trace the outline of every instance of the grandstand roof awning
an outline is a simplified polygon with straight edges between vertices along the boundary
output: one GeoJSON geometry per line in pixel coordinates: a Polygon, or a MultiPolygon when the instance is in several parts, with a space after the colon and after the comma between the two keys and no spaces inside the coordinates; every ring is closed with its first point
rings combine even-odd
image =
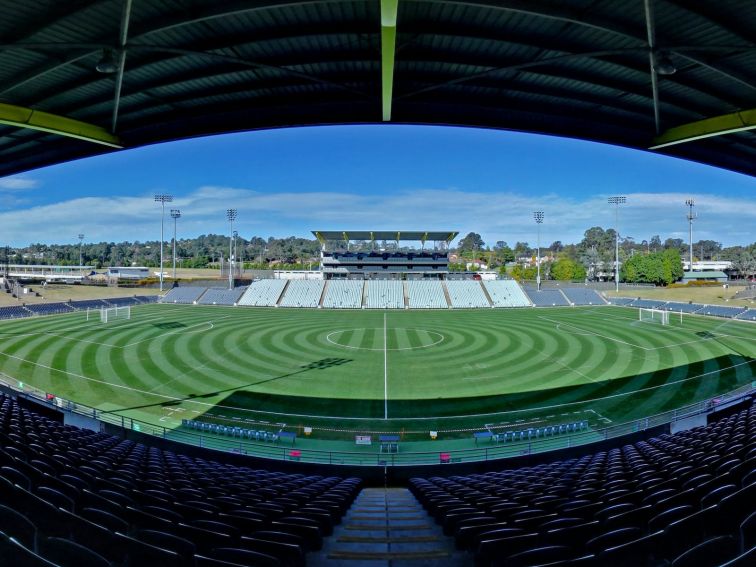
{"type": "Polygon", "coordinates": [[[428,241],[445,242],[450,243],[458,235],[458,231],[353,231],[349,230],[343,231],[317,231],[315,230],[311,232],[322,243],[329,241],[354,241],[358,240],[369,241],[416,241],[424,242],[428,241]]]}
{"type": "Polygon", "coordinates": [[[756,175],[756,2],[745,0],[706,1],[534,0],[39,0],[32,2],[0,1],[0,176],[125,148],[211,134],[289,126],[395,122],[496,128],[579,138],[652,151],[756,175]]]}

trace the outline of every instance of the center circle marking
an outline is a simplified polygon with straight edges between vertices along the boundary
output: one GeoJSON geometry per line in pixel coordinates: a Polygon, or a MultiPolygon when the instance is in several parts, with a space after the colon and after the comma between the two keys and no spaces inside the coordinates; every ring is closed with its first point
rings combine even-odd
{"type": "MultiPolygon", "coordinates": [[[[372,329],[364,328],[354,328],[352,329],[345,329],[333,331],[326,335],[326,341],[332,344],[343,348],[347,348],[355,350],[384,351],[384,347],[378,348],[370,348],[343,344],[332,338],[346,332],[353,331],[363,331],[370,330],[380,332],[382,335],[384,328],[376,328],[372,329]]],[[[392,348],[386,348],[387,351],[396,351],[417,350],[431,347],[439,344],[445,340],[445,336],[439,332],[422,329],[394,328],[390,330],[420,331],[439,338],[430,344],[412,347],[392,348]]]]}

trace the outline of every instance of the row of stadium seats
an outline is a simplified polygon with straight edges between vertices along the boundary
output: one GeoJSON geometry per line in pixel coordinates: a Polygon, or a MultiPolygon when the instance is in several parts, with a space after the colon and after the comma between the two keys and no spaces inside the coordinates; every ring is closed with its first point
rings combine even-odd
{"type": "Polygon", "coordinates": [[[226,464],[157,449],[109,435],[54,422],[19,406],[13,399],[0,395],[0,564],[26,566],[74,565],[83,567],[177,565],[185,566],[236,565],[304,566],[307,552],[319,550],[358,493],[361,483],[359,479],[283,473],[226,464]]]}
{"type": "Polygon", "coordinates": [[[364,304],[366,308],[381,309],[403,309],[405,305],[403,282],[394,280],[370,280],[366,282],[364,304]]]}
{"type": "Polygon", "coordinates": [[[515,280],[498,280],[493,281],[485,282],[485,286],[494,307],[500,307],[504,308],[515,307],[526,307],[532,304],[523,290],[515,280]]]}
{"type": "Polygon", "coordinates": [[[208,288],[191,286],[183,287],[178,286],[170,289],[161,299],[161,303],[186,304],[195,304],[207,290],[208,288]]]}
{"type": "Polygon", "coordinates": [[[266,279],[252,282],[238,301],[238,305],[275,307],[278,303],[287,281],[278,279],[266,279]]]}
{"type": "Polygon", "coordinates": [[[325,284],[324,280],[291,280],[288,285],[284,294],[283,298],[280,302],[280,307],[303,307],[316,308],[319,306],[325,284]]]}
{"type": "Polygon", "coordinates": [[[279,435],[273,432],[261,430],[254,430],[245,428],[228,426],[203,422],[195,420],[182,419],[182,426],[199,431],[249,440],[276,443],[279,439],[279,435]]]}
{"type": "Polygon", "coordinates": [[[363,286],[364,282],[357,280],[343,280],[339,279],[328,281],[327,289],[323,301],[323,308],[335,308],[358,309],[362,307],[363,286]]]}
{"type": "Polygon", "coordinates": [[[756,321],[756,309],[750,308],[739,314],[735,316],[736,319],[754,321],[756,321]]]}
{"type": "Polygon", "coordinates": [[[226,288],[209,288],[206,292],[202,294],[197,303],[205,305],[235,305],[238,301],[244,291],[244,288],[225,289],[226,288]]]}
{"type": "Polygon", "coordinates": [[[49,315],[53,314],[66,313],[74,311],[74,308],[67,304],[63,303],[52,303],[48,304],[34,304],[24,305],[25,308],[37,315],[49,315]]]}
{"type": "Polygon", "coordinates": [[[15,306],[10,306],[0,307],[0,319],[9,319],[29,317],[36,315],[48,315],[65,313],[69,313],[78,310],[86,310],[87,308],[98,309],[105,307],[136,305],[157,302],[158,296],[132,296],[134,297],[116,298],[109,298],[106,300],[86,300],[52,303],[27,304],[15,306]]]}
{"type": "Polygon", "coordinates": [[[30,310],[26,309],[22,306],[5,306],[0,308],[0,319],[10,319],[30,317],[34,314],[30,310]]]}
{"type": "Polygon", "coordinates": [[[410,280],[406,282],[407,284],[407,290],[409,307],[413,309],[444,309],[448,308],[448,303],[446,299],[441,281],[437,280],[410,280]]]}
{"type": "Polygon", "coordinates": [[[746,320],[756,320],[756,309],[751,309],[739,306],[729,306],[674,302],[668,302],[660,300],[652,300],[636,298],[628,298],[618,297],[609,299],[610,304],[648,309],[656,309],[669,311],[679,313],[679,312],[746,320]]]}
{"type": "Polygon", "coordinates": [[[569,306],[570,302],[560,289],[542,289],[539,291],[535,288],[526,286],[525,290],[528,295],[536,307],[569,306]]]}
{"type": "Polygon", "coordinates": [[[479,281],[469,280],[447,280],[445,284],[448,292],[450,304],[452,308],[481,308],[492,307],[487,298],[479,281]]]}
{"type": "Polygon", "coordinates": [[[606,303],[595,290],[584,288],[545,289],[540,292],[530,288],[523,290],[515,280],[498,280],[482,282],[477,280],[409,280],[405,282],[398,280],[348,280],[334,279],[327,282],[320,280],[260,280],[252,283],[249,287],[230,290],[184,287],[173,288],[161,299],[163,303],[203,304],[296,307],[320,307],[356,309],[364,308],[392,309],[415,308],[502,308],[536,306],[600,305],[606,303]]]}
{"type": "Polygon", "coordinates": [[[604,305],[607,303],[596,290],[584,287],[580,288],[564,287],[562,290],[569,302],[575,305],[604,305]]]}
{"type": "Polygon", "coordinates": [[[458,547],[473,552],[477,565],[568,565],[616,567],[671,564],[675,567],[703,567],[721,565],[741,555],[741,559],[727,565],[753,565],[756,555],[756,411],[753,407],[706,427],[700,427],[672,435],[666,435],[592,455],[530,467],[464,476],[415,478],[410,481],[411,489],[448,535],[454,536],[458,547]]]}
{"type": "Polygon", "coordinates": [[[521,430],[498,433],[493,436],[494,441],[498,442],[521,441],[546,437],[550,437],[587,430],[588,426],[588,421],[577,422],[544,427],[540,428],[529,428],[521,430]]]}
{"type": "MultiPolygon", "coordinates": [[[[193,458],[52,421],[19,406],[13,399],[0,394],[0,558],[14,557],[24,565],[43,565],[40,555],[65,565],[218,565],[210,561],[237,558],[242,565],[304,565],[307,551],[319,549],[357,495],[361,480],[269,472],[193,458]]],[[[477,564],[610,566],[669,565],[680,567],[753,564],[756,527],[756,410],[753,406],[714,424],[568,460],[469,476],[414,478],[409,482],[413,492],[460,548],[470,550],[477,564]]]]}

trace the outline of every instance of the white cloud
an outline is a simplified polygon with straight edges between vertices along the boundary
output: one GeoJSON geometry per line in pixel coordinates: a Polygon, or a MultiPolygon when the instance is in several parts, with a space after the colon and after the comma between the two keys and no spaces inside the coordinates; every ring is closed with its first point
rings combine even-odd
{"type": "MultiPolygon", "coordinates": [[[[469,192],[456,188],[435,189],[431,188],[406,189],[383,195],[354,192],[272,192],[220,186],[202,186],[166,205],[165,237],[169,239],[173,229],[168,209],[180,208],[179,236],[229,232],[225,214],[227,208],[238,208],[238,218],[234,227],[244,236],[308,236],[311,229],[330,230],[342,229],[459,230],[462,235],[474,230],[490,245],[502,239],[512,244],[519,240],[536,243],[536,227],[531,213],[536,210],[545,211],[545,221],[541,228],[541,244],[547,245],[554,241],[577,242],[590,226],[614,227],[614,210],[607,202],[607,194],[583,199],[560,195],[527,195],[512,189],[495,193],[469,192]]],[[[40,206],[0,212],[0,241],[20,245],[36,242],[74,242],[78,233],[85,233],[87,241],[158,240],[160,233],[160,207],[149,194],[139,197],[86,197],[40,206]]],[[[694,239],[709,238],[729,245],[756,241],[756,201],[710,194],[650,193],[627,193],[627,204],[620,207],[620,233],[634,237],[639,242],[652,236],[687,238],[685,198],[694,197],[700,216],[695,225],[694,239]]]]}
{"type": "Polygon", "coordinates": [[[39,186],[39,181],[35,179],[13,176],[15,177],[8,177],[0,178],[0,192],[21,191],[33,189],[39,186]]]}

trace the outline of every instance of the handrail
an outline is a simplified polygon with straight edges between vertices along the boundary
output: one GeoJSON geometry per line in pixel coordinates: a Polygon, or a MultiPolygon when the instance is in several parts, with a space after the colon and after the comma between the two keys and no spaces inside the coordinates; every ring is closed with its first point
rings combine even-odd
{"type": "MultiPolygon", "coordinates": [[[[280,445],[172,429],[156,424],[108,412],[102,412],[96,408],[74,402],[61,402],[58,409],[89,417],[105,423],[193,446],[275,460],[297,461],[320,464],[389,467],[440,464],[442,452],[449,457],[442,462],[467,463],[503,459],[586,445],[599,441],[617,438],[706,413],[724,404],[734,403],[756,392],[752,385],[745,385],[715,398],[703,400],[677,409],[595,430],[583,431],[545,438],[524,440],[468,449],[444,449],[440,440],[438,450],[418,452],[414,451],[391,453],[322,450],[280,445]]],[[[0,382],[10,389],[22,395],[38,399],[48,403],[44,392],[25,384],[20,388],[9,381],[11,377],[0,374],[0,382]]]]}

